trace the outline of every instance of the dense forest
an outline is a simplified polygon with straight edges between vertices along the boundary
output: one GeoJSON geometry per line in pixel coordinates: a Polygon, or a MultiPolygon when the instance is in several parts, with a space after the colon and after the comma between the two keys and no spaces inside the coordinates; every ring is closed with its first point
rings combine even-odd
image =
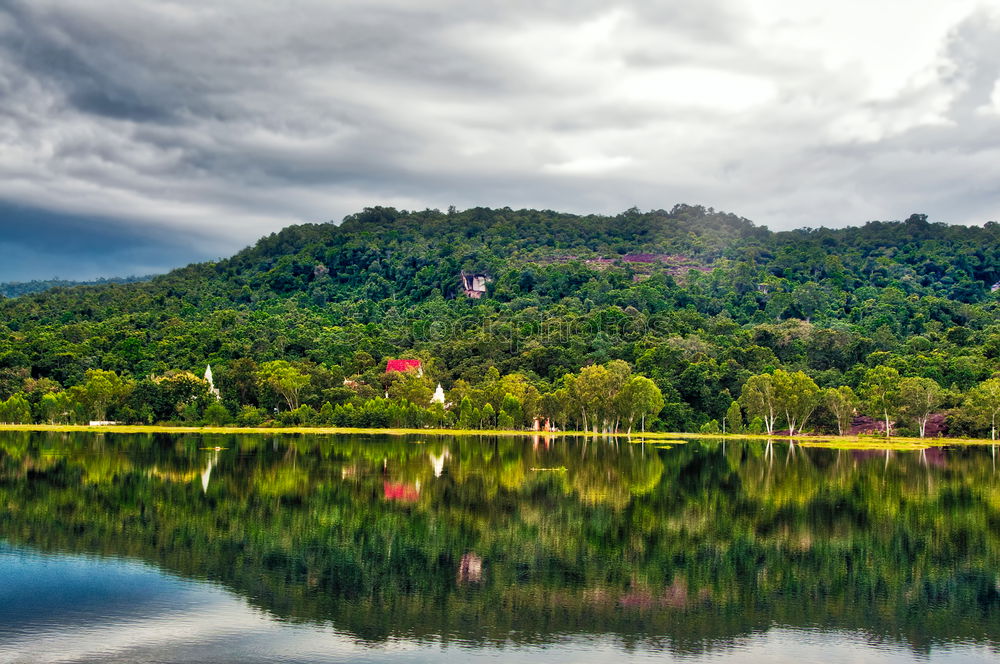
{"type": "Polygon", "coordinates": [[[0,421],[74,421],[185,422],[525,428],[541,418],[560,428],[624,431],[643,427],[679,431],[849,431],[866,414],[868,428],[918,434],[996,435],[1000,396],[1000,223],[962,227],[929,222],[924,215],[850,228],[773,232],[738,216],[680,204],[669,211],[627,211],[614,217],[503,209],[401,211],[371,207],[336,224],[291,226],[224,261],[192,265],[142,283],[65,287],[0,301],[0,421]],[[392,358],[420,359],[422,373],[385,371],[392,358]],[[210,363],[220,395],[216,400],[202,374],[210,363]],[[445,390],[444,404],[431,399],[438,382],[445,390]]]}

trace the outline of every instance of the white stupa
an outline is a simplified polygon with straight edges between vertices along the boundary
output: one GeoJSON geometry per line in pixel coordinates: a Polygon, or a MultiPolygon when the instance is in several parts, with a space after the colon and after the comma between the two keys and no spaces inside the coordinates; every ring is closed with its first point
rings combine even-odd
{"type": "Polygon", "coordinates": [[[428,453],[431,464],[432,465],[435,477],[439,477],[442,475],[445,461],[451,457],[449,451],[446,447],[440,456],[438,456],[432,453],[428,453]]]}
{"type": "Polygon", "coordinates": [[[430,402],[433,403],[439,403],[443,405],[445,404],[445,394],[442,386],[439,382],[430,402]]]}
{"type": "Polygon", "coordinates": [[[209,387],[209,392],[214,395],[217,400],[221,400],[221,395],[219,391],[214,384],[213,375],[210,364],[208,364],[204,376],[204,380],[208,383],[209,387]]]}

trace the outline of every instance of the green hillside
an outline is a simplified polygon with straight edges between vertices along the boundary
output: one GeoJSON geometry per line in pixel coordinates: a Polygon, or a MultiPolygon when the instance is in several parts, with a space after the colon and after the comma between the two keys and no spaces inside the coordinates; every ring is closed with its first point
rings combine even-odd
{"type": "MultiPolygon", "coordinates": [[[[1000,279],[1000,224],[969,227],[930,223],[922,215],[839,230],[813,229],[774,233],[741,217],[683,204],[670,210],[584,217],[547,211],[494,209],[409,212],[373,207],[341,223],[292,226],[221,262],[192,265],[142,283],[60,288],[0,302],[0,397],[8,402],[7,420],[25,419],[25,404],[33,420],[85,420],[98,414],[129,421],[197,421],[238,416],[255,423],[275,414],[288,421],[457,423],[468,398],[466,424],[527,426],[536,414],[573,427],[595,422],[580,411],[584,399],[602,400],[564,377],[592,367],[584,383],[605,380],[602,402],[628,401],[624,386],[638,374],[653,379],[664,405],[647,419],[650,426],[690,430],[723,422],[749,377],[779,370],[804,373],[819,389],[848,386],[864,397],[859,410],[879,420],[884,413],[873,402],[870,370],[880,366],[897,373],[891,408],[900,428],[917,426],[897,383],[906,378],[931,378],[939,388],[934,412],[947,413],[952,433],[990,433],[983,407],[965,403],[970,392],[1000,370],[1000,295],[991,289],[1000,279]],[[387,358],[420,358],[426,377],[384,374],[387,358]],[[226,412],[214,407],[199,383],[206,364],[211,362],[226,412]],[[436,382],[442,382],[454,407],[434,415],[427,404],[436,382]],[[463,293],[462,273],[484,276],[487,290],[479,300],[463,293]]],[[[818,392],[806,427],[836,431],[835,412],[818,392]]],[[[744,397],[740,417],[751,421],[760,409],[744,397]]],[[[599,419],[619,426],[629,415],[607,411],[599,419]]]]}

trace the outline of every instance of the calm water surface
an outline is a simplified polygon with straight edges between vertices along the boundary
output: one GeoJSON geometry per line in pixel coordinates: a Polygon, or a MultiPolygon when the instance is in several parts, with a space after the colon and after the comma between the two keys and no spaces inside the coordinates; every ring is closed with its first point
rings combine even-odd
{"type": "Polygon", "coordinates": [[[1000,662],[1000,477],[992,448],[934,448],[921,452],[862,452],[804,448],[786,443],[693,441],[668,447],[602,440],[343,436],[191,436],[0,433],[0,662],[271,662],[611,662],[1000,662]]]}

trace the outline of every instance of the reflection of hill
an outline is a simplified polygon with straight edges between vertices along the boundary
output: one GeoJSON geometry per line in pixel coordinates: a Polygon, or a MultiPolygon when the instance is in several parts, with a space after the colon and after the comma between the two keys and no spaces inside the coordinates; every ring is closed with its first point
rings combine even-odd
{"type": "Polygon", "coordinates": [[[521,439],[434,439],[425,443],[396,438],[291,438],[233,437],[203,441],[188,437],[51,438],[40,433],[0,437],[0,499],[7,508],[0,518],[0,537],[39,548],[135,556],[188,576],[222,582],[266,611],[293,619],[327,622],[369,641],[402,635],[502,642],[549,641],[571,633],[613,634],[622,639],[664,640],[676,652],[701,651],[774,624],[860,629],[922,649],[937,641],[1000,641],[1000,495],[988,450],[969,449],[873,456],[775,445],[693,443],[663,450],[622,443],[560,441],[536,448],[521,439]],[[216,459],[205,491],[204,472],[214,445],[229,448],[216,459]],[[385,486],[413,488],[406,501],[387,497],[385,486]]]}

